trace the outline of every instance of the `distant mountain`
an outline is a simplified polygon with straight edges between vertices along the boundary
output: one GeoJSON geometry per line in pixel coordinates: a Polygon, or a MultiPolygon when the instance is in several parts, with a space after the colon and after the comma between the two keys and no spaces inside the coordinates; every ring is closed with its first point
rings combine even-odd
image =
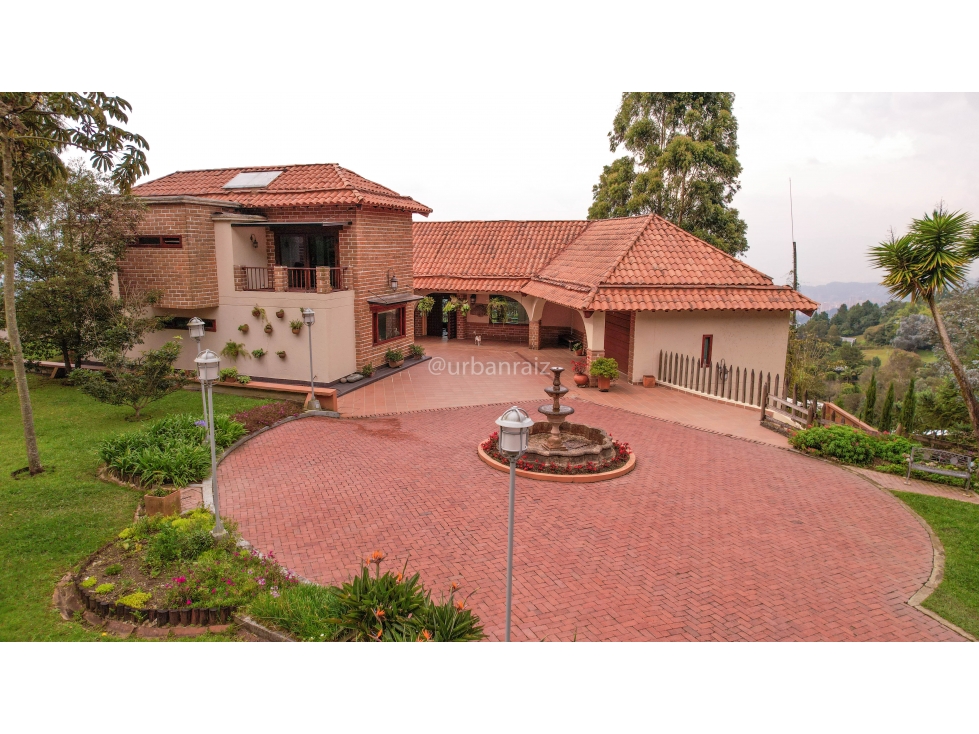
{"type": "Polygon", "coordinates": [[[849,282],[833,282],[823,285],[800,285],[800,292],[820,303],[820,311],[837,310],[844,302],[848,307],[869,300],[880,305],[887,303],[892,298],[885,287],[875,283],[849,282]]]}

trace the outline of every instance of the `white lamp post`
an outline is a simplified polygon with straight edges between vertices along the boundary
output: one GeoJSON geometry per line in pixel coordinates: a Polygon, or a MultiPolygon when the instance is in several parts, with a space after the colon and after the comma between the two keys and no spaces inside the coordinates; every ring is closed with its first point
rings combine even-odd
{"type": "Polygon", "coordinates": [[[206,409],[205,414],[207,422],[211,455],[212,473],[211,477],[212,489],[212,496],[215,518],[215,524],[211,534],[215,538],[223,538],[227,533],[221,519],[219,503],[213,409],[213,384],[219,377],[220,361],[217,355],[210,350],[205,350],[194,360],[197,366],[199,379],[205,392],[206,409]]]}
{"type": "Polygon", "coordinates": [[[513,537],[516,463],[527,450],[530,430],[534,423],[525,411],[514,405],[495,421],[499,428],[498,444],[501,452],[509,459],[510,467],[507,573],[506,612],[506,623],[505,640],[510,642],[512,587],[513,537]]]}
{"type": "Polygon", "coordinates": [[[311,395],[310,408],[313,410],[319,410],[321,406],[315,395],[315,388],[313,380],[313,358],[311,338],[311,328],[315,321],[315,312],[311,309],[307,308],[303,308],[301,312],[303,321],[307,328],[309,343],[310,365],[310,377],[311,395]]]}
{"type": "MultiPolygon", "coordinates": [[[[201,342],[204,335],[205,327],[205,322],[196,316],[189,320],[188,327],[191,338],[194,339],[197,345],[197,355],[199,356],[201,352],[201,342]]],[[[208,423],[207,400],[203,383],[202,382],[201,387],[203,405],[204,419],[208,423]]]]}

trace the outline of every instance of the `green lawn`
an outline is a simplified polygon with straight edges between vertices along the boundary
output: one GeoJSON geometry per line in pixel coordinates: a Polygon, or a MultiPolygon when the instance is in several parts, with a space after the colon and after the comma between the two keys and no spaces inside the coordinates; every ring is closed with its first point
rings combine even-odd
{"type": "MultiPolygon", "coordinates": [[[[890,356],[894,349],[890,347],[881,347],[883,348],[863,349],[864,357],[868,362],[875,357],[880,358],[882,367],[886,365],[890,356]]],[[[934,351],[928,349],[915,351],[922,360],[924,364],[928,364],[937,360],[937,356],[934,351]]]]}
{"type": "Polygon", "coordinates": [[[932,528],[943,544],[946,556],[943,581],[935,592],[924,601],[923,605],[975,636],[979,637],[979,506],[950,499],[900,492],[894,492],[896,496],[918,513],[932,528]]]}
{"type": "MultiPolygon", "coordinates": [[[[130,523],[139,500],[138,492],[97,480],[95,447],[102,438],[143,426],[125,420],[132,409],[101,404],[74,389],[38,376],[29,377],[40,453],[45,472],[33,478],[23,473],[18,481],[11,478],[11,472],[27,465],[17,397],[13,389],[0,399],[0,640],[86,640],[100,637],[77,623],[64,623],[50,602],[57,580],[130,523]]],[[[200,392],[180,391],[150,406],[146,412],[150,420],[170,413],[201,412],[200,392]]],[[[215,394],[216,411],[230,413],[268,401],[221,394],[215,394]]],[[[0,376],[10,375],[10,371],[0,371],[0,376]]]]}

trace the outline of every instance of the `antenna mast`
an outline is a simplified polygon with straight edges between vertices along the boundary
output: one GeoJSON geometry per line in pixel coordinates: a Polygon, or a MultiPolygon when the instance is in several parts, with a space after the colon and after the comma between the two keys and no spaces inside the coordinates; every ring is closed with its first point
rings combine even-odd
{"type": "MultiPolygon", "coordinates": [[[[789,178],[790,208],[790,221],[792,244],[792,248],[793,266],[792,270],[793,278],[793,290],[797,291],[799,286],[798,279],[797,248],[796,242],[794,236],[794,216],[791,178],[789,178]]],[[[797,322],[797,311],[792,311],[792,322],[794,326],[797,322]]]]}

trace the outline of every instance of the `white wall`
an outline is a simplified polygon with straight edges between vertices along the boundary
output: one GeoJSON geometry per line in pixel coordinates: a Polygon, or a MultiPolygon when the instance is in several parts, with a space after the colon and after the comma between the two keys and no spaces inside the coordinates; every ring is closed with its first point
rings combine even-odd
{"type": "Polygon", "coordinates": [[[713,363],[724,359],[727,365],[771,373],[773,381],[776,374],[781,375],[783,381],[790,317],[788,312],[753,312],[713,311],[668,313],[641,311],[636,315],[635,349],[632,382],[640,381],[643,375],[656,375],[660,350],[699,357],[703,335],[712,334],[714,339],[712,355],[713,363]]]}

